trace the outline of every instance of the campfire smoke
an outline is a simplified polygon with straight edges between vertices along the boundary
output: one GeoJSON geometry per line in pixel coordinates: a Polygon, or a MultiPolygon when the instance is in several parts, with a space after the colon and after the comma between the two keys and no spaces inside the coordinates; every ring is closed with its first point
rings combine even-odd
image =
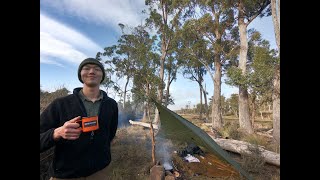
{"type": "Polygon", "coordinates": [[[172,170],[173,168],[170,162],[171,162],[172,158],[171,155],[173,151],[172,149],[173,145],[171,141],[166,139],[164,139],[160,137],[156,137],[156,152],[157,156],[161,162],[165,170],[172,170]]]}
{"type": "Polygon", "coordinates": [[[164,162],[163,166],[166,171],[171,171],[173,168],[173,166],[168,162],[164,162]]]}

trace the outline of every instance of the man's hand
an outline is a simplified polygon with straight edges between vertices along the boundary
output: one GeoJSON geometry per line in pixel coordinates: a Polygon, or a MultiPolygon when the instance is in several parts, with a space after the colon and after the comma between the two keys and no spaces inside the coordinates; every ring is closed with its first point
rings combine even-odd
{"type": "Polygon", "coordinates": [[[53,135],[54,140],[56,141],[60,139],[61,138],[69,140],[73,140],[78,139],[82,131],[82,128],[78,128],[81,126],[75,121],[80,120],[80,118],[82,117],[78,116],[64,123],[64,125],[60,127],[55,129],[53,135]]]}

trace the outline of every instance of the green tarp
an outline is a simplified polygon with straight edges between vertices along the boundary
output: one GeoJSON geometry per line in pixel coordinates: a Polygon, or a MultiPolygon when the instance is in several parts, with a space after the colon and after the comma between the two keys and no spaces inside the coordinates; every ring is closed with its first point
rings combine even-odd
{"type": "Polygon", "coordinates": [[[189,143],[193,143],[197,145],[203,149],[212,153],[222,160],[230,164],[244,176],[248,179],[252,179],[248,173],[244,170],[241,167],[237,162],[232,159],[228,153],[224,150],[204,131],[179,115],[165,107],[156,102],[155,103],[159,111],[160,117],[160,128],[157,136],[159,135],[165,138],[173,140],[177,140],[183,142],[189,143]]]}

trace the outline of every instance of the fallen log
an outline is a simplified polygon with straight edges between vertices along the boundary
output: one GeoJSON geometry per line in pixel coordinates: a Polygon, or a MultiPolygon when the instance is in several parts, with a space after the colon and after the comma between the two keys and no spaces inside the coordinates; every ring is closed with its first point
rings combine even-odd
{"type": "MultiPolygon", "coordinates": [[[[137,125],[142,126],[149,128],[150,128],[150,123],[138,122],[130,120],[129,119],[129,123],[133,125],[137,125]]],[[[154,129],[158,129],[158,125],[154,124],[152,124],[153,128],[154,129]]]]}
{"type": "MultiPolygon", "coordinates": [[[[240,154],[245,154],[243,153],[250,154],[251,154],[250,148],[254,148],[254,145],[251,144],[243,141],[240,141],[231,139],[215,138],[209,134],[208,134],[219,146],[225,150],[240,154]]],[[[280,167],[280,154],[276,153],[271,151],[265,150],[263,146],[258,146],[262,156],[263,157],[265,158],[266,163],[274,165],[280,167]]],[[[150,128],[150,124],[149,123],[137,122],[129,120],[130,124],[134,125],[138,125],[150,128]]],[[[153,125],[154,130],[155,129],[159,129],[157,125],[153,125]]]]}
{"type": "MultiPolygon", "coordinates": [[[[249,143],[242,141],[235,140],[231,139],[215,138],[213,138],[214,141],[225,150],[226,150],[240,154],[245,154],[243,153],[250,154],[251,154],[250,148],[255,148],[255,146],[249,143]]],[[[258,146],[260,152],[262,157],[264,157],[266,163],[280,167],[280,154],[271,151],[265,150],[262,146],[258,146]]]]}

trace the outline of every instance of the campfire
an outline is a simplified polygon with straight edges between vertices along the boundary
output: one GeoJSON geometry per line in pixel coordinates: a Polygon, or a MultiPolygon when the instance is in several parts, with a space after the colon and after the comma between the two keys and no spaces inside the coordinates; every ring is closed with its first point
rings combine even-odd
{"type": "Polygon", "coordinates": [[[161,165],[159,161],[158,161],[156,165],[153,166],[150,170],[150,175],[151,179],[156,179],[160,178],[161,180],[161,177],[165,177],[167,179],[173,179],[173,180],[179,177],[180,177],[180,173],[178,172],[179,171],[174,169],[173,165],[168,162],[163,163],[163,165],[161,165]]]}

